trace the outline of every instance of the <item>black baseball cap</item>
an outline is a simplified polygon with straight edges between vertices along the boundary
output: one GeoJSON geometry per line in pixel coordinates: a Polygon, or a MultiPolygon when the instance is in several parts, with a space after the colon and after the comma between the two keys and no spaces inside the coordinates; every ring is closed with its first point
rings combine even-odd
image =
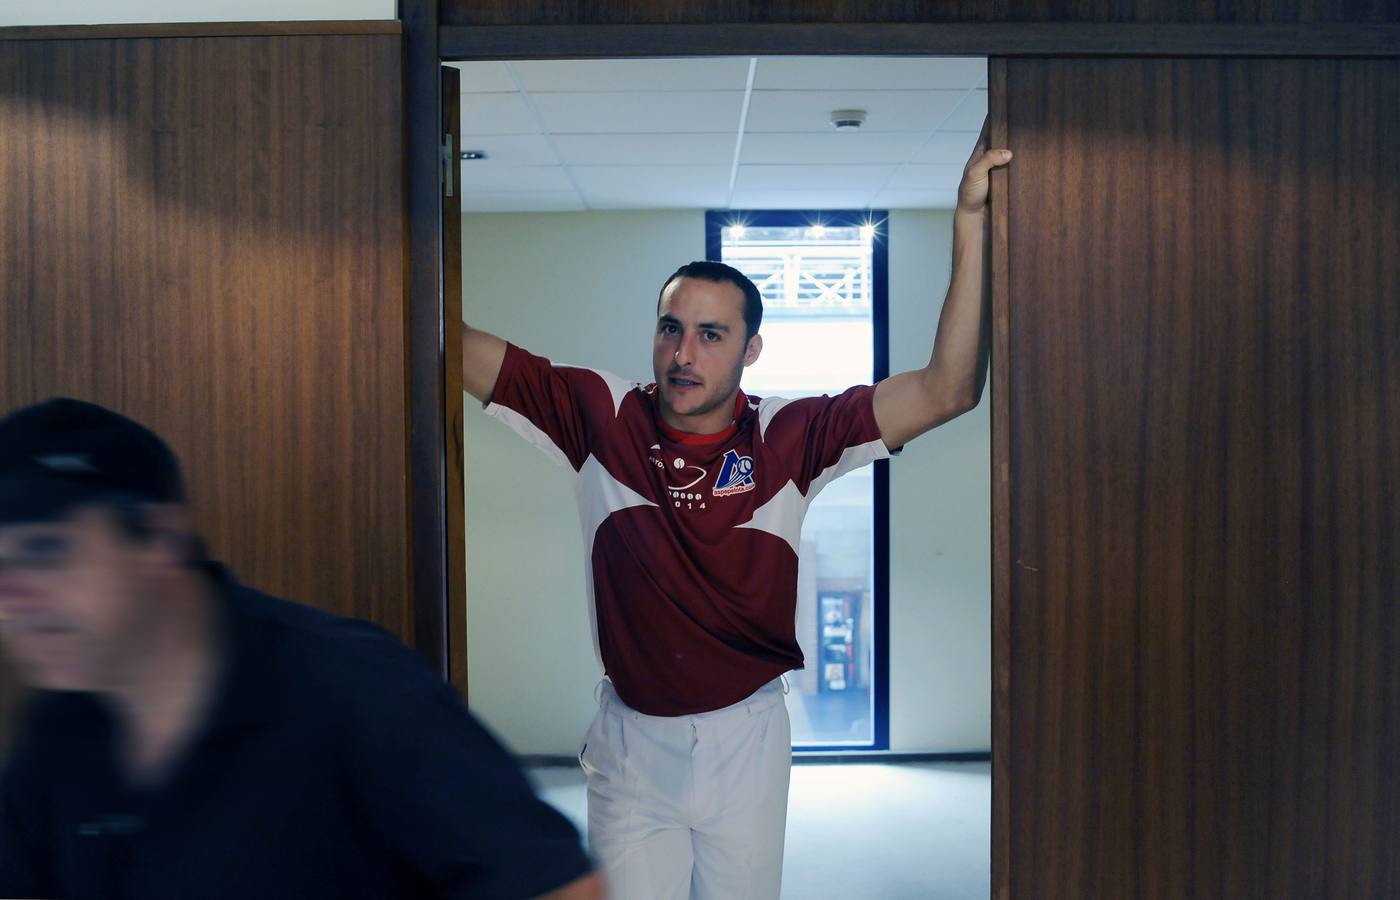
{"type": "Polygon", "coordinates": [[[98,405],[68,398],[54,398],[16,410],[0,420],[0,523],[7,524],[55,520],[79,505],[115,494],[151,502],[184,502],[185,494],[178,461],[168,445],[149,429],[124,416],[98,405]]]}

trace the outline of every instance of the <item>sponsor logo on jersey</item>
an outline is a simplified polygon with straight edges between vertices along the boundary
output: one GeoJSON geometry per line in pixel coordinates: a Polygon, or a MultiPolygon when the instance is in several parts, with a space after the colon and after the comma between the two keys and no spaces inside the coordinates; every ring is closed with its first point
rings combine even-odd
{"type": "Polygon", "coordinates": [[[735,495],[751,491],[755,488],[753,457],[740,457],[737,451],[730,449],[726,454],[722,462],[717,480],[712,490],[713,496],[720,497],[735,495]]]}

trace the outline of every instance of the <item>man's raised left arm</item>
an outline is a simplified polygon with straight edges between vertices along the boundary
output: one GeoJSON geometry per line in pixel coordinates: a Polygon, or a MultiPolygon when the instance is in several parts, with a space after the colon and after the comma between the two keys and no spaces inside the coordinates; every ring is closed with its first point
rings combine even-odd
{"type": "Polygon", "coordinates": [[[985,384],[990,342],[990,318],[984,288],[984,262],[988,189],[991,170],[1010,162],[1011,150],[986,148],[985,124],[960,183],[954,221],[952,276],[940,317],[930,360],[926,367],[887,377],[876,386],[873,401],[875,419],[885,445],[893,450],[931,429],[977,406],[985,384]]]}

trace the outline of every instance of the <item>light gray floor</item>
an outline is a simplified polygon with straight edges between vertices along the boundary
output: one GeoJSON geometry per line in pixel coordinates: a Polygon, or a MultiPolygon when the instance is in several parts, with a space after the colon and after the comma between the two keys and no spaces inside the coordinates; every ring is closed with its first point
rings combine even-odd
{"type": "MultiPolygon", "coordinates": [[[[798,765],[792,769],[782,900],[987,900],[990,893],[990,767],[988,763],[902,763],[882,764],[798,765]]],[[[540,768],[529,773],[541,795],[586,833],[586,801],[583,775],[578,769],[540,768]]]]}

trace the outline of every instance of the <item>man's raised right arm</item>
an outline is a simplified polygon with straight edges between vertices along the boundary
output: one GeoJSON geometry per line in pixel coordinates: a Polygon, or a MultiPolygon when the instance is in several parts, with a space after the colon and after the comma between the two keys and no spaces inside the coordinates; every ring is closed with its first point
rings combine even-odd
{"type": "Polygon", "coordinates": [[[462,327],[462,350],[463,384],[465,390],[479,401],[486,402],[492,395],[505,358],[507,346],[506,342],[493,334],[473,328],[464,323],[462,327]]]}

